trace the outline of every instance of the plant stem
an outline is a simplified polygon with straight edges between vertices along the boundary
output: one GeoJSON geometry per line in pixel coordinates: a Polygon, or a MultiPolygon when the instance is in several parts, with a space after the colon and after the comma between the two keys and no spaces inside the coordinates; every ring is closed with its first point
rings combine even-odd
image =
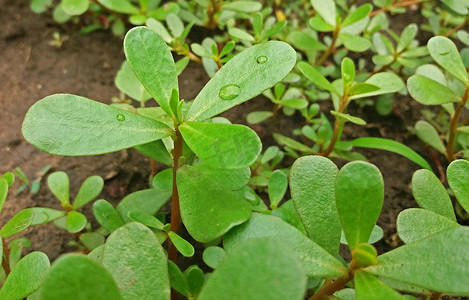
{"type": "Polygon", "coordinates": [[[404,1],[400,3],[391,4],[390,6],[383,8],[370,12],[369,16],[370,18],[378,14],[383,13],[388,11],[392,8],[405,7],[410,6],[415,4],[419,4],[425,1],[426,0],[410,0],[408,1],[404,1]]]}
{"type": "MultiPolygon", "coordinates": [[[[326,157],[331,153],[334,148],[335,144],[336,143],[339,136],[339,134],[344,123],[336,118],[334,125],[333,133],[327,149],[317,154],[318,155],[326,157]]],[[[348,96],[346,92],[342,97],[340,101],[338,111],[339,113],[343,113],[345,110],[348,100],[348,96]]]]}
{"type": "Polygon", "coordinates": [[[316,65],[319,66],[323,64],[332,53],[334,53],[335,49],[335,45],[337,40],[340,29],[340,27],[338,26],[334,29],[333,36],[330,46],[328,48],[322,55],[318,61],[316,65]]]}
{"type": "Polygon", "coordinates": [[[451,119],[450,124],[450,129],[448,141],[446,155],[447,153],[447,158],[449,162],[453,161],[455,159],[454,154],[454,142],[457,129],[458,122],[464,108],[468,100],[469,96],[469,86],[466,86],[465,92],[463,98],[461,102],[459,102],[454,114],[451,119]]]}
{"type": "Polygon", "coordinates": [[[464,21],[464,22],[457,26],[451,29],[451,30],[444,34],[445,37],[448,37],[452,35],[458,31],[459,30],[463,28],[467,25],[469,21],[469,17],[467,17],[464,21]]]}
{"type": "Polygon", "coordinates": [[[354,278],[354,274],[357,269],[353,261],[352,262],[348,271],[347,274],[342,277],[341,277],[329,284],[323,285],[319,291],[308,299],[309,300],[318,300],[325,299],[326,296],[331,295],[337,291],[343,288],[349,282],[354,278]]]}
{"type": "Polygon", "coordinates": [[[217,0],[213,0],[209,1],[211,2],[208,8],[207,9],[208,16],[207,27],[210,29],[215,29],[217,22],[215,16],[219,9],[219,7],[217,4],[217,0]]]}
{"type": "MultiPolygon", "coordinates": [[[[181,221],[179,200],[179,196],[178,192],[176,179],[177,171],[179,167],[179,160],[182,155],[183,139],[181,134],[178,128],[176,128],[176,140],[174,141],[173,164],[173,183],[172,192],[171,215],[171,231],[178,233],[181,221]]],[[[168,240],[169,244],[168,253],[168,259],[177,264],[177,249],[170,240],[168,240]]]]}
{"type": "Polygon", "coordinates": [[[10,250],[6,245],[4,241],[2,241],[3,247],[3,256],[5,256],[1,258],[2,264],[2,266],[7,277],[11,271],[9,263],[10,250]]]}

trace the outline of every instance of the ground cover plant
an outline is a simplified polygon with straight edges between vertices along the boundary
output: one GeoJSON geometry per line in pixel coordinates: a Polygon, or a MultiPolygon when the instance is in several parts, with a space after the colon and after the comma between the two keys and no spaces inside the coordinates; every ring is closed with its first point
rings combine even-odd
{"type": "MultiPolygon", "coordinates": [[[[72,201],[68,174],[60,171],[47,174],[47,186],[60,203],[61,210],[35,206],[21,210],[0,228],[2,248],[2,299],[177,299],[329,299],[436,299],[453,296],[468,296],[469,269],[467,215],[469,207],[469,164],[467,160],[468,53],[457,46],[466,43],[467,6],[449,1],[375,1],[361,5],[347,1],[314,1],[293,3],[236,1],[182,2],[161,7],[175,9],[160,19],[146,13],[132,13],[133,23],[147,26],[132,28],[123,39],[126,58],[114,80],[122,94],[108,105],[73,94],[52,94],[34,104],[25,115],[22,130],[25,140],[46,153],[65,156],[99,155],[133,147],[150,159],[151,187],[127,195],[116,204],[99,198],[105,179],[91,175],[82,184],[72,201]],[[347,126],[366,126],[366,120],[355,107],[376,106],[377,113],[388,114],[397,93],[406,93],[425,105],[442,105],[442,114],[434,110],[422,111],[427,120],[416,122],[415,134],[445,157],[448,162],[430,161],[403,143],[378,137],[341,138],[347,126]],[[383,230],[376,224],[382,209],[385,192],[382,172],[352,147],[382,149],[400,154],[422,168],[412,175],[411,191],[419,208],[404,209],[397,218],[397,233],[404,244],[379,254],[373,245],[383,237],[383,230]],[[263,146],[258,133],[247,126],[234,124],[217,115],[262,94],[273,103],[273,110],[250,112],[247,123],[277,122],[281,115],[302,119],[291,134],[271,132],[277,144],[263,146]],[[31,242],[17,234],[49,222],[77,236],[74,244],[79,253],[65,254],[51,263],[45,253],[36,250],[22,257],[22,249],[31,247],[31,242]],[[451,37],[435,36],[422,46],[416,39],[418,25],[407,25],[399,36],[390,29],[386,13],[404,13],[417,2],[431,24],[420,28],[451,37]],[[178,77],[191,60],[202,64],[210,79],[192,102],[180,98],[178,77]],[[195,44],[187,37],[194,25],[223,30],[195,44]],[[78,211],[92,202],[92,216],[78,211]],[[361,55],[365,50],[373,58],[371,67],[361,55]],[[352,161],[339,168],[331,158],[352,161]],[[182,257],[200,257],[188,264],[181,263],[182,257]],[[167,215],[161,211],[170,202],[171,212],[167,215]],[[182,55],[175,63],[172,52],[182,55]],[[433,20],[444,20],[437,29],[433,20]],[[439,178],[432,171],[437,165],[439,178]]],[[[0,178],[0,212],[16,176],[9,171],[0,178]]],[[[123,2],[129,5],[146,5],[153,2],[123,2]]],[[[59,7],[70,5],[73,1],[62,1],[59,7]]],[[[27,176],[20,176],[28,188],[27,176]]]]}

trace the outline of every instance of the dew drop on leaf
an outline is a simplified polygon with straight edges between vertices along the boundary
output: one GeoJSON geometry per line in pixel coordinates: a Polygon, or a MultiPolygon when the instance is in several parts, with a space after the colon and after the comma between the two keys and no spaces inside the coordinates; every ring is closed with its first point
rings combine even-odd
{"type": "Polygon", "coordinates": [[[219,92],[219,97],[224,100],[232,100],[236,98],[239,94],[240,92],[240,88],[238,85],[234,84],[229,84],[231,85],[226,85],[221,88],[219,92]]]}
{"type": "Polygon", "coordinates": [[[266,62],[267,62],[268,58],[265,56],[259,56],[258,58],[257,56],[257,60],[256,58],[258,64],[262,64],[266,62]]]}
{"type": "Polygon", "coordinates": [[[125,120],[125,116],[121,114],[118,114],[116,117],[117,120],[121,122],[125,120]]]}

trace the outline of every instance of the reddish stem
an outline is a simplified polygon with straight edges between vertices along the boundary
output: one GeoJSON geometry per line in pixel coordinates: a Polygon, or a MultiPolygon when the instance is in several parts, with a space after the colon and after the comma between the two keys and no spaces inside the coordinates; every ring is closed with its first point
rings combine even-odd
{"type": "Polygon", "coordinates": [[[3,256],[5,256],[1,258],[2,262],[2,266],[7,277],[9,275],[11,271],[9,263],[10,250],[6,245],[4,241],[2,241],[3,247],[3,256]]]}
{"type": "Polygon", "coordinates": [[[406,1],[399,3],[393,4],[387,7],[376,10],[371,12],[369,15],[370,18],[378,14],[383,13],[388,11],[392,8],[404,7],[416,4],[419,4],[425,1],[426,0],[408,0],[410,1],[406,1]]]}
{"type": "Polygon", "coordinates": [[[450,129],[447,147],[447,158],[449,162],[453,161],[455,159],[454,150],[454,142],[456,134],[458,122],[469,97],[469,86],[466,86],[465,92],[461,102],[459,102],[454,114],[451,119],[450,124],[450,129]]]}

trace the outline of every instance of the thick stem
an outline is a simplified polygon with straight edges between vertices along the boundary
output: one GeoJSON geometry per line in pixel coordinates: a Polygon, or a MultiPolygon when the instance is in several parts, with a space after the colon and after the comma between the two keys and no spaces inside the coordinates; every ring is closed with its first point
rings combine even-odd
{"type": "MultiPolygon", "coordinates": [[[[171,215],[171,231],[178,233],[181,221],[179,200],[179,196],[178,192],[176,179],[177,171],[179,167],[179,160],[182,155],[183,139],[181,134],[178,128],[176,128],[176,139],[174,142],[173,165],[173,185],[172,192],[171,215]]],[[[177,249],[169,239],[168,259],[177,264],[177,249]]]]}
{"type": "Polygon", "coordinates": [[[2,266],[7,277],[9,275],[11,271],[9,263],[10,250],[6,245],[4,241],[3,242],[3,256],[5,256],[1,258],[2,264],[2,266]]]}
{"type": "Polygon", "coordinates": [[[453,161],[455,159],[454,150],[454,144],[457,128],[458,122],[469,97],[469,86],[466,86],[465,92],[462,100],[458,105],[453,116],[452,116],[450,124],[450,129],[447,147],[447,158],[449,162],[453,161]]]}
{"type": "Polygon", "coordinates": [[[318,300],[325,299],[326,296],[331,295],[337,291],[345,287],[346,284],[352,280],[357,269],[355,265],[352,260],[352,262],[348,271],[347,274],[340,278],[339,278],[331,283],[323,285],[319,291],[308,299],[309,300],[318,300]]]}
{"type": "Polygon", "coordinates": [[[316,65],[319,66],[323,64],[332,53],[334,53],[335,49],[335,45],[337,40],[340,29],[340,27],[336,27],[334,30],[333,34],[333,38],[329,47],[322,55],[318,61],[316,65]]]}
{"type": "Polygon", "coordinates": [[[408,0],[410,1],[406,1],[399,3],[391,4],[390,6],[380,9],[370,12],[369,16],[370,18],[378,14],[383,13],[388,11],[392,8],[405,7],[410,6],[415,4],[419,4],[425,1],[426,0],[408,0]]]}

